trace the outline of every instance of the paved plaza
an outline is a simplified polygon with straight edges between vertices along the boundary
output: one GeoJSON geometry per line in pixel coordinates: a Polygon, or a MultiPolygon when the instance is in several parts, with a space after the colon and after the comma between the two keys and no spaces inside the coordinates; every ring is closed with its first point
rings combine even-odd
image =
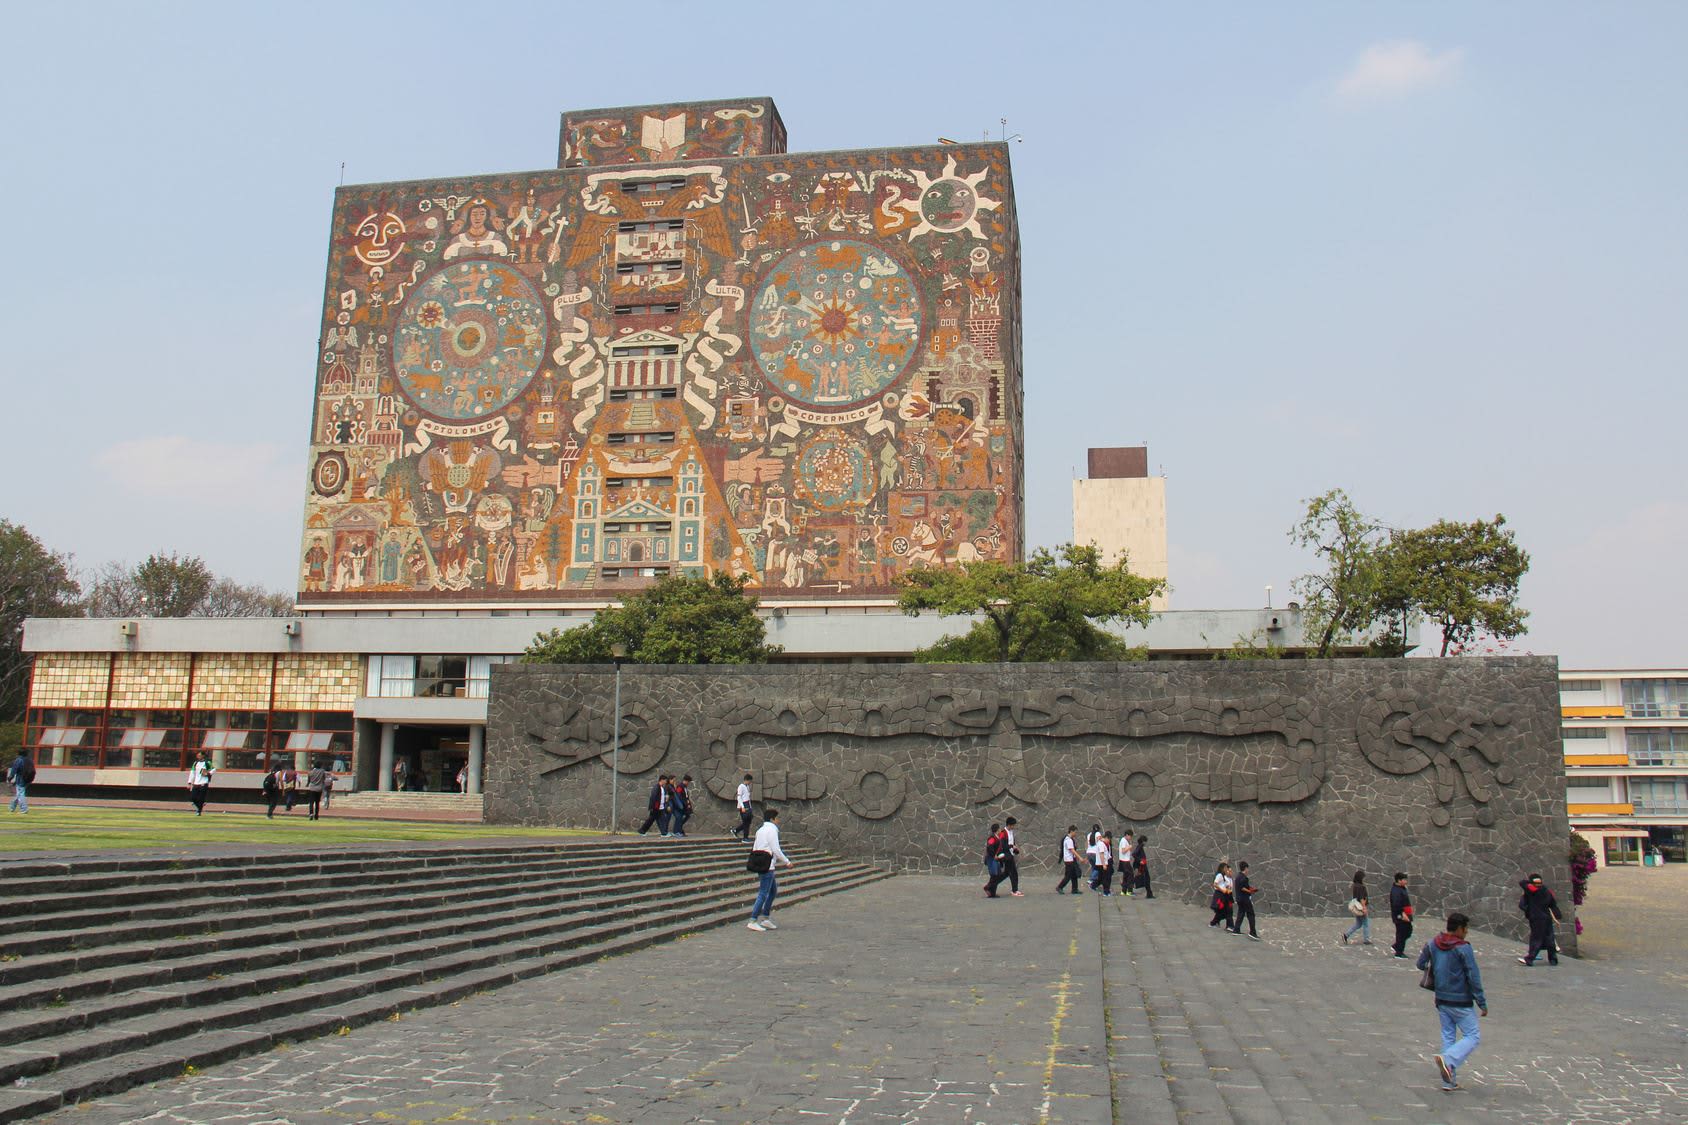
{"type": "MultiPolygon", "coordinates": [[[[219,1067],[53,1114],[45,1121],[298,1123],[395,1122],[964,1122],[987,1125],[1039,1122],[1616,1122],[1682,1120],[1688,1101],[1688,952],[1671,924],[1688,883],[1688,869],[1602,871],[1588,910],[1590,959],[1524,970],[1516,943],[1474,933],[1492,1011],[1459,1093],[1441,1093],[1429,1056],[1435,1048],[1435,1012],[1409,963],[1390,959],[1385,941],[1369,947],[1338,945],[1343,919],[1276,919],[1263,895],[1261,943],[1206,928],[1207,911],[1169,900],[1054,896],[1053,877],[1029,880],[1025,899],[983,900],[973,879],[905,876],[777,912],[778,932],[755,934],[737,925],[219,1067]]],[[[1427,917],[1413,948],[1436,929],[1427,917]]]]}

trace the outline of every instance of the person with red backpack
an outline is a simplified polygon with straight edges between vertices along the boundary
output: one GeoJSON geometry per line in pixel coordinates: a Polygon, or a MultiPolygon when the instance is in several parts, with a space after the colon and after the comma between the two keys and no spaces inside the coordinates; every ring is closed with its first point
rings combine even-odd
{"type": "Polygon", "coordinates": [[[987,882],[983,887],[986,897],[996,897],[995,888],[1000,882],[1000,865],[997,858],[1000,848],[1002,827],[1000,823],[992,822],[984,845],[983,860],[987,875],[987,882]]]}

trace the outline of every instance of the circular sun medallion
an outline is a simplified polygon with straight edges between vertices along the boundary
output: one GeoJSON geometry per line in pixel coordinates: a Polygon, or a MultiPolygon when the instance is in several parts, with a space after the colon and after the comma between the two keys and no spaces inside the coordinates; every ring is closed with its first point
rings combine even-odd
{"type": "Polygon", "coordinates": [[[845,407],[876,395],[903,376],[917,357],[925,318],[911,270],[882,247],[855,240],[842,239],[805,244],[787,253],[768,270],[758,288],[751,315],[751,346],[759,370],[778,392],[798,402],[821,407],[845,407]]]}
{"type": "Polygon", "coordinates": [[[828,432],[802,449],[796,468],[796,485],[798,493],[821,511],[835,512],[863,508],[873,498],[876,483],[872,461],[865,448],[858,443],[839,434],[828,432]]]}
{"type": "Polygon", "coordinates": [[[521,273],[503,264],[475,260],[451,264],[418,284],[400,312],[393,344],[393,365],[403,392],[420,410],[439,418],[472,419],[495,413],[505,407],[527,387],[537,371],[544,352],[547,318],[541,296],[521,273]]]}

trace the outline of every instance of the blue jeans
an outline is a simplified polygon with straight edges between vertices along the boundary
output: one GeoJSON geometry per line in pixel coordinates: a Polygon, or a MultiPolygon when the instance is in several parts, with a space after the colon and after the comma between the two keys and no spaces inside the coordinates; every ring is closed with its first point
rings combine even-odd
{"type": "Polygon", "coordinates": [[[1480,1043],[1479,1016],[1476,1007],[1452,1007],[1438,1004],[1437,1008],[1440,1020],[1443,1059],[1451,1070],[1456,1070],[1475,1050],[1480,1043]]]}
{"type": "Polygon", "coordinates": [[[777,884],[774,871],[771,869],[760,874],[758,893],[752,910],[751,919],[753,921],[770,916],[777,890],[777,884]]]}
{"type": "Polygon", "coordinates": [[[25,782],[14,782],[14,797],[10,804],[11,811],[27,813],[28,807],[25,782]]]}
{"type": "Polygon", "coordinates": [[[1345,938],[1351,938],[1357,933],[1361,933],[1363,941],[1370,942],[1370,932],[1369,915],[1362,915],[1357,918],[1354,924],[1345,934],[1345,938]]]}

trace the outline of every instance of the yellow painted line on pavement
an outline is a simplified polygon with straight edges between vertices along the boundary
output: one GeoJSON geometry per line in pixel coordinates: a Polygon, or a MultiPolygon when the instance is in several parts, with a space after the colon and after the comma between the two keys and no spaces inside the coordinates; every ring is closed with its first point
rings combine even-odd
{"type": "Polygon", "coordinates": [[[1039,1125],[1048,1125],[1051,1118],[1051,1104],[1053,1096],[1053,1080],[1061,1038],[1061,1030],[1069,1010],[1069,995],[1072,977],[1071,964],[1078,956],[1078,931],[1076,926],[1069,944],[1068,954],[1069,966],[1063,973],[1056,991],[1055,1008],[1050,1025],[1050,1037],[1043,1075],[1043,1097],[1040,1108],[1039,1125]]]}

